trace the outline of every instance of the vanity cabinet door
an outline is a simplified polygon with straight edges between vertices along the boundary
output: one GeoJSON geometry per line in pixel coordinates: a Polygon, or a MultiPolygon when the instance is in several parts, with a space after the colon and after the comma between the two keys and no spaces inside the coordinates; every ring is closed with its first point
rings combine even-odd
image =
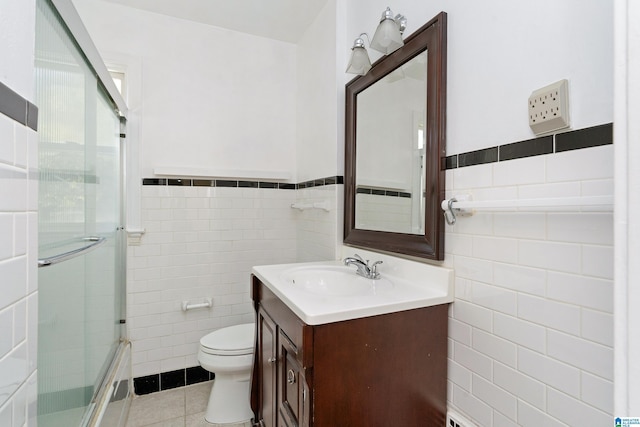
{"type": "Polygon", "coordinates": [[[269,427],[328,427],[357,426],[378,427],[399,426],[442,427],[446,421],[446,410],[448,318],[448,305],[444,304],[375,316],[318,325],[306,325],[272,292],[254,277],[253,295],[258,319],[258,337],[252,391],[252,404],[260,426],[269,427]]]}
{"type": "Polygon", "coordinates": [[[260,309],[257,316],[258,326],[258,345],[257,356],[258,354],[259,386],[259,403],[260,425],[266,427],[277,427],[277,418],[276,407],[278,362],[277,343],[277,326],[275,323],[264,310],[260,309]]]}
{"type": "Polygon", "coordinates": [[[304,416],[305,382],[300,363],[298,361],[298,350],[285,333],[280,329],[279,340],[279,346],[278,401],[279,418],[281,422],[278,426],[287,427],[298,427],[303,425],[304,416]]]}

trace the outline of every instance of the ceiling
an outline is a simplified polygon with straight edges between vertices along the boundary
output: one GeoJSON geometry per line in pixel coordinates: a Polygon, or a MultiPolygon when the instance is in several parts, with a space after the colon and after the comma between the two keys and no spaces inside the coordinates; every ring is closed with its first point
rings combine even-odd
{"type": "Polygon", "coordinates": [[[267,38],[296,43],[314,20],[325,4],[327,0],[105,0],[110,2],[161,14],[172,16],[267,38]]]}

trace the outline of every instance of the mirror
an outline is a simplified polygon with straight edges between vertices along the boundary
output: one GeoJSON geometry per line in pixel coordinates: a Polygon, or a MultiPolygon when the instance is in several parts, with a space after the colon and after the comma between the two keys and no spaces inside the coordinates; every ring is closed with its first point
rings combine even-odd
{"type": "Polygon", "coordinates": [[[403,47],[376,62],[368,73],[349,82],[346,87],[345,188],[344,244],[442,261],[444,254],[444,220],[439,204],[444,198],[444,183],[446,80],[446,13],[442,12],[406,39],[403,47]]]}
{"type": "Polygon", "coordinates": [[[358,143],[356,147],[356,184],[355,221],[357,228],[362,229],[424,235],[424,210],[425,170],[425,139],[427,67],[428,55],[425,51],[394,70],[357,95],[356,132],[358,143]]]}

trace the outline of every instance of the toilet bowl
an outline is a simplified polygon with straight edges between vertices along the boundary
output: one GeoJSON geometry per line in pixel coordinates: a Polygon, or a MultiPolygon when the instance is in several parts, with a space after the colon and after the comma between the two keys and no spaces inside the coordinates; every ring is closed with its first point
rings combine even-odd
{"type": "Polygon", "coordinates": [[[245,422],[252,419],[253,413],[250,407],[250,381],[253,358],[255,334],[255,324],[251,323],[223,328],[208,334],[201,338],[198,355],[198,360],[201,366],[208,371],[215,373],[215,379],[213,384],[205,417],[207,422],[217,424],[229,424],[245,422]]]}

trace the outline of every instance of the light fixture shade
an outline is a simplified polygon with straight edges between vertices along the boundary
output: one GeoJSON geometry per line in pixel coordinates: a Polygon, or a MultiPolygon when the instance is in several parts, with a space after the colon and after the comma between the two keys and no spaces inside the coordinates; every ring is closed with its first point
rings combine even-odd
{"type": "Polygon", "coordinates": [[[367,52],[363,45],[358,46],[357,42],[352,49],[351,57],[347,67],[346,72],[352,74],[365,75],[371,68],[371,63],[367,52]]]}
{"type": "Polygon", "coordinates": [[[393,52],[404,45],[399,25],[395,20],[389,17],[384,17],[378,26],[371,42],[370,47],[387,55],[393,52]]]}

